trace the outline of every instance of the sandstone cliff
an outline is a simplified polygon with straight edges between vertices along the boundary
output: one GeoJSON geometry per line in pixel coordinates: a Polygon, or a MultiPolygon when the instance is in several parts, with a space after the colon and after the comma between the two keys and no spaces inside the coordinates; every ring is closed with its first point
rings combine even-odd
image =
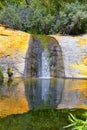
{"type": "Polygon", "coordinates": [[[45,50],[45,49],[49,52],[50,70],[51,73],[49,74],[53,77],[61,77],[80,78],[87,78],[87,35],[79,36],[75,37],[71,36],[65,36],[55,35],[47,36],[31,35],[27,33],[15,30],[10,29],[4,26],[1,26],[0,24],[0,66],[2,67],[4,75],[4,77],[7,77],[7,68],[9,67],[11,68],[13,73],[13,77],[40,77],[41,75],[41,58],[43,50],[45,50]]]}

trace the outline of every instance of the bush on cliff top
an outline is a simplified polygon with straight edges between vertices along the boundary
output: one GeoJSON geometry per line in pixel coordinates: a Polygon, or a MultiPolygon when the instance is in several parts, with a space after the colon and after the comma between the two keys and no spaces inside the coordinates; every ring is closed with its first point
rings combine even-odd
{"type": "MultiPolygon", "coordinates": [[[[51,5],[49,7],[48,9],[45,4],[40,3],[39,1],[35,3],[35,0],[31,0],[34,2],[27,6],[23,6],[11,5],[13,4],[9,5],[9,4],[1,9],[0,14],[0,23],[3,24],[10,26],[11,28],[18,29],[31,33],[42,34],[53,34],[57,33],[73,35],[85,33],[87,33],[87,4],[86,4],[79,2],[78,1],[73,3],[74,2],[67,3],[63,5],[62,6],[59,2],[59,7],[51,5]],[[51,6],[52,6],[52,10],[51,7],[51,6]]],[[[55,0],[51,0],[53,1],[55,0]]],[[[75,1],[77,0],[73,0],[75,1]]],[[[49,3],[47,4],[49,5],[49,3]]]]}

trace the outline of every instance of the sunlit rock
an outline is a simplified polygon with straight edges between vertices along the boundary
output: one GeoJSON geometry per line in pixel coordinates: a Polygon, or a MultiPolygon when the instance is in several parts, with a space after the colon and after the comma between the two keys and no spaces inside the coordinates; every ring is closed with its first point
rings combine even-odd
{"type": "Polygon", "coordinates": [[[65,73],[65,77],[78,78],[87,78],[87,35],[78,36],[72,37],[74,36],[61,36],[56,35],[52,36],[55,37],[61,47],[63,57],[64,67],[65,73]]]}
{"type": "MultiPolygon", "coordinates": [[[[49,77],[64,77],[65,74],[64,69],[64,65],[63,61],[61,48],[58,42],[55,38],[53,38],[50,36],[42,35],[44,36],[38,35],[30,35],[26,33],[19,31],[13,30],[3,26],[0,26],[0,64],[3,70],[4,76],[5,77],[7,77],[7,71],[8,67],[11,68],[13,75],[13,77],[43,77],[47,76],[42,72],[48,72],[48,70],[42,70],[42,68],[46,68],[45,69],[49,68],[49,74],[50,74],[49,77]],[[46,66],[48,67],[43,67],[43,63],[45,63],[41,61],[44,59],[46,59],[46,57],[43,57],[43,52],[47,52],[48,53],[47,58],[49,60],[49,65],[46,66]]],[[[46,56],[45,54],[44,56],[46,56]]],[[[48,63],[47,61],[46,63],[48,63]]]]}
{"type": "Polygon", "coordinates": [[[76,37],[70,36],[52,35],[48,36],[44,35],[31,35],[27,33],[21,31],[13,30],[5,26],[0,25],[0,66],[2,67],[3,71],[4,77],[8,77],[7,72],[8,67],[11,68],[11,69],[13,73],[13,77],[44,77],[43,71],[44,72],[46,72],[46,70],[43,70],[42,72],[43,64],[42,59],[46,59],[46,56],[45,58],[41,58],[43,57],[43,52],[47,52],[47,58],[49,65],[46,65],[48,66],[43,68],[46,69],[48,68],[47,72],[51,71],[49,72],[50,76],[48,77],[61,77],[80,78],[87,78],[87,35],[78,36],[76,37]]]}
{"type": "Polygon", "coordinates": [[[7,77],[7,69],[8,67],[12,69],[14,75],[12,76],[17,77],[23,77],[24,73],[25,59],[26,51],[28,47],[28,44],[29,34],[19,31],[10,29],[6,27],[0,26],[0,65],[3,69],[4,77],[7,77]]]}

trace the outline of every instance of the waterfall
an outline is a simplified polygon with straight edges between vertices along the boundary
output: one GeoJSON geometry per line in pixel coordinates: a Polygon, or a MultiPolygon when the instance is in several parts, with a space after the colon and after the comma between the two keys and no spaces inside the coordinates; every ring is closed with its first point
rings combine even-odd
{"type": "Polygon", "coordinates": [[[44,50],[42,53],[42,73],[41,77],[44,78],[50,78],[50,66],[49,63],[50,65],[49,59],[49,55],[47,50],[44,50]]]}
{"type": "Polygon", "coordinates": [[[42,100],[46,102],[48,99],[49,92],[50,86],[50,79],[42,79],[42,100]]]}

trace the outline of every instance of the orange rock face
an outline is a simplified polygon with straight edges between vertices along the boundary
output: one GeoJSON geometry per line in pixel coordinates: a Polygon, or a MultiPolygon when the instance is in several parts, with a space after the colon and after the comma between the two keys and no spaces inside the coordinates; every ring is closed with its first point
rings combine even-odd
{"type": "Polygon", "coordinates": [[[4,75],[4,77],[7,77],[6,72],[6,71],[9,65],[10,69],[11,67],[14,73],[14,77],[21,77],[22,73],[23,75],[24,68],[24,64],[25,62],[24,57],[25,57],[28,46],[29,34],[21,31],[13,30],[4,26],[0,25],[0,62],[2,63],[0,63],[3,69],[4,75]],[[19,68],[20,65],[20,70],[19,68]]]}
{"type": "MultiPolygon", "coordinates": [[[[13,76],[16,77],[24,77],[25,68],[26,64],[25,65],[26,59],[26,55],[28,51],[29,46],[32,41],[33,44],[33,41],[31,40],[32,35],[29,34],[21,31],[13,30],[7,27],[0,25],[0,65],[1,65],[3,69],[4,77],[8,77],[7,76],[6,72],[8,67],[12,68],[12,70],[14,74],[13,76]]],[[[72,37],[74,36],[66,36],[56,35],[52,36],[52,35],[50,36],[52,40],[52,37],[57,41],[60,47],[61,53],[61,58],[58,53],[58,55],[59,65],[60,63],[59,67],[60,68],[56,67],[59,72],[60,72],[61,64],[62,64],[64,73],[63,77],[78,78],[87,78],[87,35],[78,36],[72,37]],[[62,61],[62,62],[59,61],[63,60],[62,61]]],[[[47,42],[45,37],[43,40],[41,41],[43,44],[44,48],[47,47],[45,42],[47,42]]],[[[27,61],[29,57],[30,56],[27,56],[27,61]]],[[[38,42],[37,38],[35,42],[38,42]]],[[[33,36],[36,37],[36,35],[33,36]]],[[[55,43],[54,41],[53,44],[55,43]]],[[[59,53],[60,51],[57,52],[59,53]]],[[[41,35],[40,37],[42,37],[41,35]]]]}
{"type": "Polygon", "coordinates": [[[26,51],[28,44],[29,34],[21,31],[13,30],[9,28],[6,28],[2,26],[0,26],[0,56],[6,54],[12,55],[13,54],[14,56],[15,52],[17,52],[18,51],[22,53],[26,53],[26,51]]]}
{"type": "Polygon", "coordinates": [[[76,37],[70,36],[62,36],[56,35],[52,36],[55,37],[58,41],[61,47],[63,58],[65,69],[64,67],[65,71],[65,77],[78,78],[87,78],[87,35],[85,34],[86,35],[78,36],[74,36],[76,37]]]}
{"type": "Polygon", "coordinates": [[[22,79],[15,79],[11,84],[9,87],[7,82],[9,81],[4,81],[4,86],[2,85],[0,85],[0,117],[4,117],[8,115],[15,114],[20,114],[28,111],[29,109],[28,103],[25,95],[25,91],[24,82],[23,84],[22,79]]]}

